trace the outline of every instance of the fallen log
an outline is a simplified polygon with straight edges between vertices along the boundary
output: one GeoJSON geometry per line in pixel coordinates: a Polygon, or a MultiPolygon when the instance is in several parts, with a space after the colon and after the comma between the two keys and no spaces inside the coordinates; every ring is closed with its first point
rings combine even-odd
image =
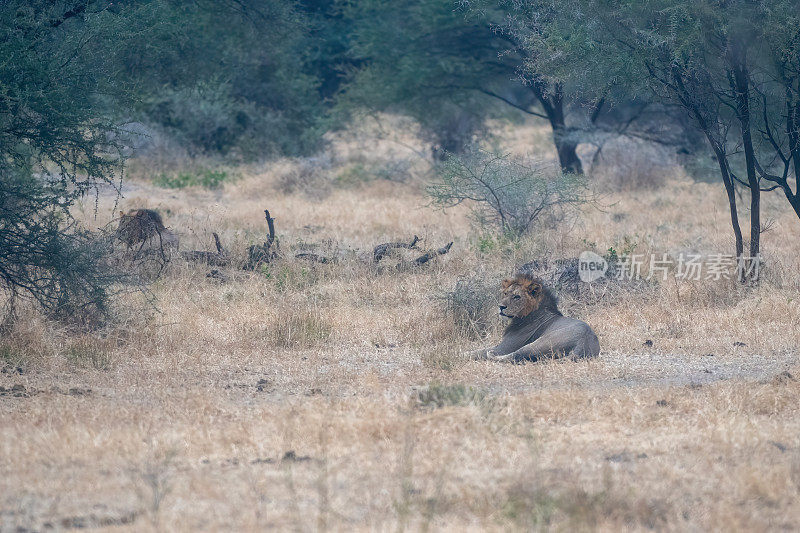
{"type": "Polygon", "coordinates": [[[303,252],[295,254],[295,258],[302,259],[317,263],[326,264],[332,262],[331,259],[321,255],[309,252],[303,252]]]}
{"type": "Polygon", "coordinates": [[[422,266],[434,258],[441,255],[447,254],[454,243],[452,241],[444,246],[434,250],[430,250],[422,255],[411,261],[402,261],[395,266],[399,270],[422,266]]]}
{"type": "Polygon", "coordinates": [[[416,245],[419,241],[419,237],[415,234],[410,243],[398,242],[391,242],[380,244],[374,247],[373,252],[373,259],[375,263],[378,263],[394,249],[416,249],[416,245]]]}

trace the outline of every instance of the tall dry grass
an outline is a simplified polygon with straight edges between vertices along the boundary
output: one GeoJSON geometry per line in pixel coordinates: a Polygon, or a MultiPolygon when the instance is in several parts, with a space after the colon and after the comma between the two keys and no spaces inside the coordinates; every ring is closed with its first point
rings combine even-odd
{"type": "MultiPolygon", "coordinates": [[[[425,207],[421,174],[403,182],[379,178],[331,188],[323,197],[280,188],[291,161],[261,167],[240,170],[243,178],[218,190],[164,190],[134,176],[121,208],[159,208],[185,249],[212,249],[212,230],[235,255],[264,238],[263,208],[275,217],[284,260],[254,272],[230,271],[225,282],[206,277],[208,267],[174,263],[152,287],[155,308],[129,294],[123,321],[94,332],[75,334],[27,309],[13,334],[0,340],[0,530],[89,527],[139,530],[368,530],[495,530],[794,529],[800,527],[800,420],[798,270],[797,220],[777,197],[765,200],[765,216],[777,222],[762,238],[768,266],[759,288],[712,281],[657,283],[640,290],[595,295],[594,299],[562,297],[562,311],[587,321],[598,333],[603,350],[599,360],[516,365],[464,361],[461,352],[496,339],[501,326],[497,319],[458,314],[446,297],[462,279],[484,279],[487,287],[534,257],[572,257],[586,248],[627,247],[643,254],[728,253],[732,246],[722,189],[672,176],[660,189],[608,192],[599,204],[586,207],[578,225],[533,233],[519,242],[487,241],[469,222],[464,208],[443,212],[425,207]],[[374,244],[416,235],[429,247],[455,240],[451,251],[420,270],[375,269],[368,257],[374,244]],[[295,251],[311,249],[337,258],[332,264],[315,264],[292,258],[295,251]]],[[[333,174],[367,153],[376,165],[409,155],[401,143],[368,137],[335,139],[333,174]]],[[[530,149],[526,139],[547,138],[540,127],[517,128],[504,142],[519,153],[530,149]]],[[[87,208],[86,223],[100,226],[110,219],[114,198],[102,196],[97,220],[87,208]]],[[[458,310],[476,305],[461,293],[458,310]]]]}

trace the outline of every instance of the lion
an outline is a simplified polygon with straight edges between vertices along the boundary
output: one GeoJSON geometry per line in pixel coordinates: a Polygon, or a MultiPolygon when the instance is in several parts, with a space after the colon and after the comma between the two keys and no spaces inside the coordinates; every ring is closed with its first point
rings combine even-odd
{"type": "Polygon", "coordinates": [[[119,223],[115,233],[116,237],[126,245],[129,250],[137,246],[136,255],[154,249],[165,257],[165,250],[178,247],[178,238],[175,234],[165,227],[161,216],[158,212],[151,209],[134,209],[126,213],[120,212],[119,223]]]}
{"type": "Polygon", "coordinates": [[[600,349],[598,338],[589,325],[582,321],[563,316],[557,307],[557,300],[540,279],[524,273],[502,282],[502,294],[499,306],[499,314],[511,320],[503,333],[501,342],[493,347],[473,351],[468,354],[471,359],[513,362],[536,361],[542,359],[566,356],[572,359],[598,356],[600,349]]]}

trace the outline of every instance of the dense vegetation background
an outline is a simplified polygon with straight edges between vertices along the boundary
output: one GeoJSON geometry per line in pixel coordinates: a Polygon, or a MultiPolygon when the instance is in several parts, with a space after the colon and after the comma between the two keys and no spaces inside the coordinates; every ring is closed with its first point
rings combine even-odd
{"type": "Polygon", "coordinates": [[[70,221],[70,205],[101,184],[118,186],[125,158],[154,148],[234,162],[313,154],[323,146],[325,133],[344,126],[361,113],[392,112],[415,119],[435,161],[470,151],[488,138],[487,119],[527,114],[548,120],[562,173],[580,176],[587,171],[576,150],[580,144],[594,147],[594,162],[610,139],[631,138],[681,154],[688,170],[708,177],[713,168],[727,195],[737,258],[751,262],[760,254],[760,192],[779,191],[800,216],[797,175],[800,164],[800,35],[796,5],[790,1],[650,0],[636,3],[575,0],[558,5],[539,1],[365,0],[239,0],[182,2],[167,0],[7,1],[0,6],[0,189],[0,245],[2,286],[13,295],[27,293],[49,308],[59,308],[75,294],[96,306],[114,275],[102,275],[95,243],[70,221]],[[740,216],[743,202],[750,219],[749,235],[741,230],[740,216]],[[87,271],[75,274],[74,257],[82,257],[87,271]]]}

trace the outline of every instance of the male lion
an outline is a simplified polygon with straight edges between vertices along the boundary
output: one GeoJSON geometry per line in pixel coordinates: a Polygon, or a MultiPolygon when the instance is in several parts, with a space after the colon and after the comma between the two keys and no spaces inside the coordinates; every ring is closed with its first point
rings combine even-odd
{"type": "Polygon", "coordinates": [[[597,337],[589,325],[579,320],[562,316],[557,307],[556,299],[540,280],[527,274],[518,274],[515,278],[502,281],[502,295],[499,307],[499,314],[510,319],[510,323],[504,331],[501,342],[495,347],[473,351],[469,353],[471,359],[514,362],[535,361],[545,358],[567,356],[573,359],[584,357],[596,357],[601,349],[597,337]]]}

